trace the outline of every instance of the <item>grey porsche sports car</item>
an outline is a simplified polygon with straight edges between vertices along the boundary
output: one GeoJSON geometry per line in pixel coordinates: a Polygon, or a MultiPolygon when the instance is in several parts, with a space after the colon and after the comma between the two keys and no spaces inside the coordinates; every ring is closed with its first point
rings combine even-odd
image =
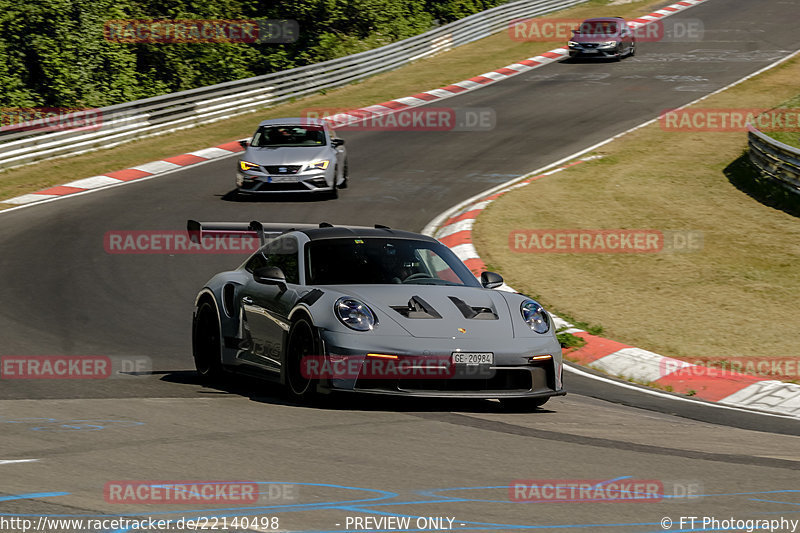
{"type": "Polygon", "coordinates": [[[238,193],[326,193],[336,197],[337,190],[347,187],[348,171],[348,161],[343,139],[338,138],[324,120],[308,118],[285,118],[262,121],[250,141],[239,142],[245,149],[237,163],[236,185],[238,193]]]}
{"type": "Polygon", "coordinates": [[[549,315],[538,303],[524,295],[492,289],[503,284],[500,275],[483,271],[480,282],[451,250],[433,238],[381,226],[365,227],[247,223],[202,223],[189,220],[188,229],[193,240],[222,235],[259,237],[263,245],[238,268],[217,274],[202,289],[196,298],[193,321],[193,353],[198,374],[212,380],[227,371],[255,373],[282,383],[293,399],[305,399],[335,390],[413,396],[495,398],[518,409],[542,406],[550,396],[563,395],[561,350],[549,315]]]}

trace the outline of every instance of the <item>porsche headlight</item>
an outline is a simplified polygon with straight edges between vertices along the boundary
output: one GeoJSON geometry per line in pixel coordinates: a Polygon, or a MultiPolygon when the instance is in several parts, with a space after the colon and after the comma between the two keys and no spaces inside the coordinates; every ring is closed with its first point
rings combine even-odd
{"type": "Polygon", "coordinates": [[[255,163],[248,162],[240,159],[239,164],[241,171],[257,170],[259,169],[259,165],[255,163]]]}
{"type": "Polygon", "coordinates": [[[313,162],[308,164],[307,169],[308,170],[324,170],[328,168],[330,161],[328,160],[321,160],[319,161],[313,162]]]}
{"type": "Polygon", "coordinates": [[[548,332],[550,328],[550,320],[548,315],[538,303],[532,300],[526,300],[521,305],[521,313],[523,318],[532,330],[538,333],[543,334],[548,332]]]}
{"type": "Polygon", "coordinates": [[[361,301],[348,297],[342,297],[337,300],[334,306],[334,310],[337,317],[343,324],[352,329],[359,331],[367,331],[372,330],[377,321],[376,317],[369,307],[361,301]]]}

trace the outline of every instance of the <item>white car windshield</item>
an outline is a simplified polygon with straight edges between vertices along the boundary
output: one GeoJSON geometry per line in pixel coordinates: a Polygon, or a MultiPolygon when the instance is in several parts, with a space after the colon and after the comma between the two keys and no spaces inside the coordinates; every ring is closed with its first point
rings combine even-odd
{"type": "Polygon", "coordinates": [[[269,126],[261,126],[256,132],[252,140],[251,145],[255,147],[282,147],[305,146],[323,146],[326,144],[324,131],[322,126],[314,125],[271,125],[269,126]]]}

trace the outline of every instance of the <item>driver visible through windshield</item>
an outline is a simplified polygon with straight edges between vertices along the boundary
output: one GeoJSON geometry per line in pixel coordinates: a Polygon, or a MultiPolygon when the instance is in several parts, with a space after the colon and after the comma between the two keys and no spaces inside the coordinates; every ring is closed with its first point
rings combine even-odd
{"type": "Polygon", "coordinates": [[[313,241],[306,244],[306,269],[307,285],[363,284],[403,284],[480,286],[476,278],[447,247],[439,243],[407,239],[385,238],[338,238],[313,241]]]}
{"type": "Polygon", "coordinates": [[[326,145],[325,134],[322,126],[314,125],[269,125],[259,127],[252,140],[251,145],[255,147],[282,147],[305,146],[322,146],[326,145]]]}

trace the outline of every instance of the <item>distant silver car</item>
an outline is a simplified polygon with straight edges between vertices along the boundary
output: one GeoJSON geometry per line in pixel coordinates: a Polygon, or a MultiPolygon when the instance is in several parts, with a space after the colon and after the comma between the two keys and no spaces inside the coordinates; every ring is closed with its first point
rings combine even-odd
{"type": "Polygon", "coordinates": [[[200,291],[195,301],[193,325],[193,352],[198,374],[209,380],[227,371],[260,375],[283,384],[292,398],[303,399],[332,390],[408,396],[500,399],[508,407],[530,409],[543,405],[551,396],[563,395],[561,349],[551,318],[537,302],[522,294],[492,290],[502,284],[502,277],[492,272],[482,272],[480,282],[450,249],[431,237],[380,226],[372,228],[323,224],[202,223],[189,220],[188,228],[194,239],[223,234],[259,235],[264,245],[238,268],[215,275],[200,291]]]}
{"type": "Polygon", "coordinates": [[[326,193],[336,197],[337,190],[347,187],[348,171],[348,162],[343,140],[337,137],[324,120],[300,118],[262,120],[251,140],[239,142],[245,149],[237,164],[236,184],[238,193],[326,193]]]}

